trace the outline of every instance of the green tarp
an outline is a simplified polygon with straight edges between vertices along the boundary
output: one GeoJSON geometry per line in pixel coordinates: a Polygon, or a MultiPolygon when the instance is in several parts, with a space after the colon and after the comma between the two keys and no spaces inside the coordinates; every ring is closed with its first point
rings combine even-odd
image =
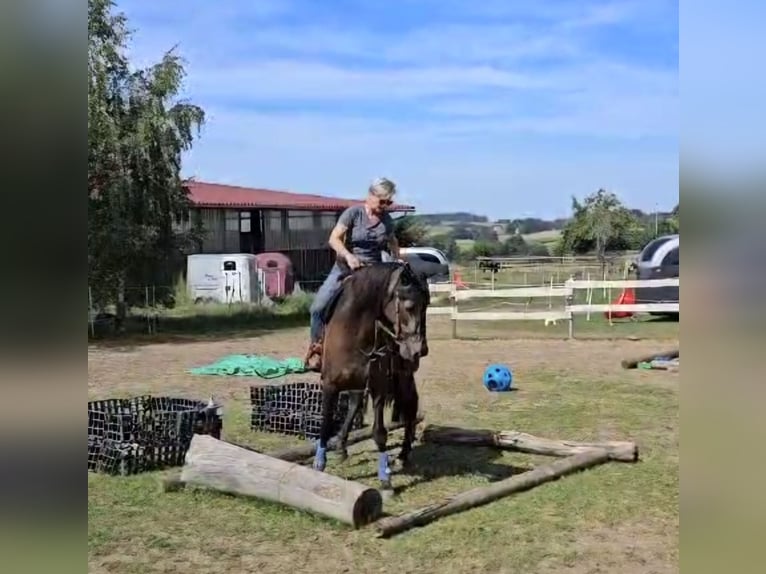
{"type": "Polygon", "coordinates": [[[229,355],[209,365],[189,369],[188,372],[195,375],[215,375],[256,376],[266,379],[277,378],[289,374],[302,373],[306,371],[303,360],[299,358],[276,359],[271,357],[252,355],[229,355]]]}

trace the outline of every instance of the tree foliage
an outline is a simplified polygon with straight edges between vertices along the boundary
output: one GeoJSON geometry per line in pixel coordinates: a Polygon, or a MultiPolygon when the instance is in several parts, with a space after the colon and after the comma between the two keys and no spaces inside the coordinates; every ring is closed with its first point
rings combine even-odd
{"type": "Polygon", "coordinates": [[[204,111],[198,106],[178,99],[185,73],[181,59],[172,51],[165,54],[157,64],[142,70],[132,69],[125,54],[130,35],[125,17],[115,11],[112,0],[88,0],[88,140],[88,244],[89,284],[96,287],[95,295],[98,303],[117,302],[119,317],[124,313],[125,287],[130,278],[164,264],[189,242],[197,239],[194,225],[186,225],[192,231],[180,232],[176,223],[187,221],[190,203],[180,175],[182,154],[190,148],[204,121],[204,111]]]}
{"type": "Polygon", "coordinates": [[[395,220],[395,225],[394,232],[400,247],[408,247],[421,245],[428,232],[427,228],[417,217],[411,216],[403,216],[395,220]]]}

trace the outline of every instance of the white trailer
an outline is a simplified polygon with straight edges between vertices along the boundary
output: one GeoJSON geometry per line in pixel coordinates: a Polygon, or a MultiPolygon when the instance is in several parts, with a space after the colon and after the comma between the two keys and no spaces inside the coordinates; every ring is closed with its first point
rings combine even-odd
{"type": "Polygon", "coordinates": [[[198,302],[215,301],[223,303],[263,303],[263,272],[257,268],[255,254],[235,253],[233,254],[195,254],[187,256],[187,289],[193,301],[198,302]]]}

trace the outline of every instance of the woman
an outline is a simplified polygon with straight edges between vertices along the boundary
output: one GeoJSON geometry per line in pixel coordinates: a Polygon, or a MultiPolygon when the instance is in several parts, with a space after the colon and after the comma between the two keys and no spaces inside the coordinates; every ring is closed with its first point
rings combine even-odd
{"type": "Polygon", "coordinates": [[[311,321],[310,332],[311,341],[305,362],[308,370],[319,371],[321,364],[321,343],[324,324],[323,311],[340,288],[340,276],[343,270],[339,263],[343,262],[353,270],[370,263],[383,261],[385,250],[393,260],[400,260],[399,246],[394,233],[394,222],[387,210],[392,204],[397,185],[385,178],[378,178],[370,184],[364,204],[347,208],[340,216],[330,235],[329,244],[337,255],[337,260],[324,282],[317,292],[310,308],[311,321]]]}

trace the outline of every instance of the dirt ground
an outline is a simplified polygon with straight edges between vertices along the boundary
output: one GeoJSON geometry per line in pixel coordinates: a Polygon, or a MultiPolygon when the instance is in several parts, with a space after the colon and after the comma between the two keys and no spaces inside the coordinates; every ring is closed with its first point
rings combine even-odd
{"type": "MultiPolygon", "coordinates": [[[[564,340],[552,339],[458,340],[431,338],[431,354],[423,362],[417,378],[425,415],[437,412],[437,418],[475,426],[492,423],[507,408],[496,394],[477,391],[485,365],[497,362],[510,365],[520,391],[512,403],[540,409],[529,420],[577,432],[579,427],[573,423],[568,427],[554,395],[570,393],[542,380],[582,387],[595,380],[593,390],[577,390],[582,401],[599,401],[598,390],[611,380],[643,388],[657,388],[658,398],[678,390],[679,373],[621,369],[621,358],[664,350],[678,345],[675,340],[564,340]]],[[[293,329],[244,338],[114,346],[89,346],[89,373],[88,382],[90,399],[147,393],[206,398],[212,396],[225,407],[236,406],[241,410],[248,402],[248,387],[261,379],[246,377],[206,377],[189,375],[185,369],[210,363],[228,354],[259,354],[282,358],[304,355],[307,329],[293,329]]],[[[643,573],[667,573],[677,571],[676,517],[669,502],[662,498],[657,507],[665,510],[662,516],[608,518],[612,502],[604,485],[604,501],[597,522],[571,539],[573,558],[567,563],[564,558],[570,550],[560,548],[562,541],[550,543],[559,548],[550,562],[543,554],[530,572],[567,572],[579,574],[600,572],[643,573]]],[[[673,419],[659,423],[640,413],[635,418],[635,433],[643,424],[646,435],[639,438],[677,459],[677,429],[673,419]]],[[[604,423],[597,431],[604,439],[624,438],[618,424],[619,404],[603,403],[604,423]]],[[[453,563],[452,572],[513,571],[493,564],[484,554],[453,563]]],[[[653,467],[646,467],[646,483],[638,498],[675,488],[673,482],[653,467]]],[[[141,571],[140,560],[129,568],[117,565],[115,553],[90,557],[93,572],[111,561],[113,567],[101,571],[141,571]]],[[[546,506],[540,520],[561,520],[549,497],[556,487],[551,487],[537,502],[546,506]]],[[[315,571],[345,571],[351,561],[338,555],[336,565],[315,571]]],[[[286,561],[279,569],[271,561],[273,572],[293,572],[286,561]]],[[[488,524],[503,524],[504,517],[489,515],[488,524]]],[[[290,380],[316,379],[316,374],[291,376],[290,380]]],[[[457,528],[483,528],[465,520],[457,528]]],[[[349,544],[361,545],[356,534],[349,534],[349,544]]],[[[412,568],[403,566],[401,572],[420,571],[413,561],[412,568]]],[[[284,542],[272,545],[276,557],[284,542]]],[[[152,571],[176,571],[159,567],[156,561],[152,571]]],[[[356,553],[375,552],[374,547],[365,551],[358,548],[356,553]]],[[[571,418],[578,407],[569,405],[571,418]]],[[[597,413],[593,424],[602,425],[597,413]]],[[[593,425],[582,432],[593,433],[593,425]]],[[[660,464],[649,457],[649,465],[660,464]]],[[[261,552],[271,548],[264,542],[261,552]]],[[[617,488],[612,496],[622,497],[617,488]]],[[[298,552],[296,545],[287,554],[298,552]]],[[[429,496],[427,491],[413,496],[429,496]]],[[[543,541],[534,541],[544,549],[543,541]]]]}
{"type": "MultiPolygon", "coordinates": [[[[220,401],[244,398],[243,392],[258,378],[244,377],[229,377],[223,385],[221,379],[190,376],[185,371],[189,368],[211,363],[228,354],[259,354],[278,358],[301,357],[305,354],[307,336],[306,329],[291,329],[259,336],[218,341],[177,341],[166,343],[117,346],[90,346],[88,353],[88,387],[90,396],[101,398],[118,394],[131,394],[140,392],[191,393],[205,397],[212,393],[220,401]]],[[[510,366],[517,380],[523,381],[526,374],[535,371],[547,371],[562,374],[570,373],[578,377],[613,377],[620,369],[620,362],[622,358],[671,348],[678,342],[643,340],[567,340],[536,339],[485,340],[431,339],[431,356],[424,359],[418,377],[418,383],[430,389],[434,384],[445,385],[451,380],[470,378],[478,380],[485,366],[491,363],[503,363],[510,366]]],[[[632,370],[623,372],[626,378],[637,382],[670,386],[677,385],[678,374],[632,370]]],[[[290,376],[296,380],[315,380],[315,374],[290,376]]]]}

